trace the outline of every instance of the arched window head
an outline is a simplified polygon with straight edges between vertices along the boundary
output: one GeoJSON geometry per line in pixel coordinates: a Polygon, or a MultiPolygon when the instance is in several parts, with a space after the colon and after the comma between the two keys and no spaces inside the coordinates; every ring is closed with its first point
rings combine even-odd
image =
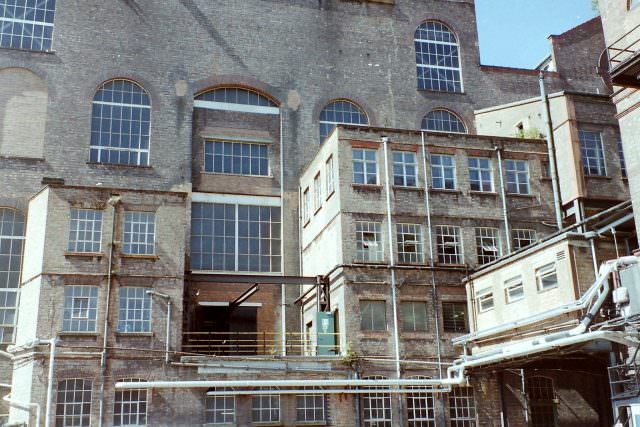
{"type": "Polygon", "coordinates": [[[102,84],[96,93],[93,100],[90,152],[90,162],[143,166],[147,166],[149,162],[149,146],[151,103],[150,98],[146,90],[136,83],[128,80],[120,79],[114,79],[102,84]]]}
{"type": "Polygon", "coordinates": [[[451,112],[443,109],[436,109],[426,114],[422,121],[421,129],[427,131],[461,133],[467,133],[466,127],[463,121],[458,116],[451,112]]]}
{"type": "Polygon", "coordinates": [[[21,212],[10,208],[0,208],[0,344],[13,343],[16,319],[17,321],[18,292],[21,271],[22,251],[24,242],[25,218],[21,212]]]}
{"type": "Polygon", "coordinates": [[[324,107],[320,114],[320,143],[322,143],[325,139],[338,124],[347,124],[368,126],[369,122],[367,115],[361,108],[351,101],[345,100],[337,100],[331,102],[324,107]]]}
{"type": "Polygon", "coordinates": [[[444,24],[436,21],[427,21],[417,28],[414,39],[416,54],[418,89],[451,92],[463,92],[462,84],[458,40],[454,33],[444,24]]]}
{"type": "Polygon", "coordinates": [[[273,114],[277,115],[280,113],[278,105],[273,100],[262,94],[254,90],[237,87],[219,87],[201,93],[195,97],[194,103],[194,107],[217,110],[264,114],[273,114]]]}

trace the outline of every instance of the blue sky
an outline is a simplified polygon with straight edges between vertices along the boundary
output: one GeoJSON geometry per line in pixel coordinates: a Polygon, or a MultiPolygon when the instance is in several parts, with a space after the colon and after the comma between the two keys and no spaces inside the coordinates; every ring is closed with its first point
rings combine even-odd
{"type": "Polygon", "coordinates": [[[552,34],[559,34],[594,17],[596,13],[591,10],[591,0],[476,0],[476,6],[478,25],[481,59],[482,65],[496,65],[523,68],[531,68],[537,65],[549,53],[549,44],[547,37],[552,34]]]}

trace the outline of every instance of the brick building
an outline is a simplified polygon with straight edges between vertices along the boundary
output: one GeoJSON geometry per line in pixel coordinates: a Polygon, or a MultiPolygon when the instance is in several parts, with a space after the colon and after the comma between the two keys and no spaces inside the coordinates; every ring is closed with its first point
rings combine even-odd
{"type": "MultiPolygon", "coordinates": [[[[480,398],[476,416],[473,391],[467,388],[433,396],[431,389],[409,394],[369,383],[366,397],[345,388],[360,376],[399,379],[399,361],[411,376],[436,376],[438,349],[444,364],[457,355],[449,340],[466,329],[462,279],[468,270],[553,231],[551,186],[544,176],[544,141],[480,136],[476,111],[533,97],[538,93],[538,71],[480,65],[473,0],[339,0],[153,1],[145,0],[38,2],[11,0],[0,6],[0,342],[0,383],[11,383],[12,408],[2,407],[11,423],[71,425],[147,425],[259,424],[398,425],[402,419],[411,425],[490,425],[495,421],[486,387],[474,387],[480,398]],[[247,384],[115,390],[115,383],[128,381],[336,380],[336,390],[291,387],[258,391],[247,384]],[[394,335],[379,326],[376,315],[391,291],[389,263],[398,268],[397,287],[416,331],[394,335]],[[393,213],[386,212],[381,136],[390,137],[389,147],[403,154],[404,185],[393,187],[393,213]],[[409,266],[401,266],[381,247],[363,241],[386,233],[383,225],[400,227],[409,266]],[[329,150],[335,150],[334,198],[307,193],[329,150]],[[441,232],[429,241],[417,238],[429,215],[424,198],[433,192],[433,223],[441,232]],[[363,185],[354,184],[350,146],[361,151],[363,185]],[[431,269],[426,247],[442,248],[445,265],[431,269]],[[326,238],[317,224],[339,224],[325,215],[332,207],[341,226],[326,238]],[[322,319],[312,313],[335,310],[329,301],[313,297],[322,293],[338,305],[338,316],[322,319]],[[419,129],[427,130],[427,157],[423,154],[419,129]],[[334,322],[333,332],[318,332],[326,319],[334,322]],[[377,257],[364,267],[356,263],[358,256],[377,257]],[[498,187],[510,188],[519,195],[499,195],[498,187]],[[322,234],[321,248],[309,242],[322,234]],[[415,186],[407,182],[413,165],[415,186]],[[360,330],[369,318],[372,330],[360,330]],[[504,152],[504,168],[497,163],[504,152]]],[[[556,71],[544,71],[548,92],[606,93],[602,77],[588,65],[576,70],[561,67],[599,56],[597,24],[589,23],[583,37],[555,45],[556,71]]],[[[599,99],[593,109],[606,112],[612,107],[599,99]]],[[[608,191],[625,191],[616,180],[608,191]]],[[[576,115],[602,114],[576,108],[576,115]]],[[[390,317],[395,305],[383,304],[390,317]]]]}

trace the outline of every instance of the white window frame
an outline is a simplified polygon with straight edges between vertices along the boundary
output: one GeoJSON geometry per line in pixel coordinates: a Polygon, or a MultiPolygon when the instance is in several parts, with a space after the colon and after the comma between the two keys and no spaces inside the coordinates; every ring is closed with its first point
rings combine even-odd
{"type": "Polygon", "coordinates": [[[443,327],[443,331],[450,333],[461,333],[468,332],[469,327],[468,324],[468,304],[464,301],[443,301],[441,304],[443,327]],[[455,324],[453,329],[447,327],[447,324],[444,313],[445,313],[445,305],[450,305],[453,315],[451,319],[455,324]],[[458,327],[460,322],[456,320],[455,310],[456,306],[464,306],[462,323],[463,328],[458,327]]]}
{"type": "Polygon", "coordinates": [[[464,264],[464,248],[461,227],[457,226],[443,225],[437,225],[435,228],[436,242],[438,262],[444,264],[453,264],[457,265],[464,264]],[[455,248],[453,253],[447,253],[446,249],[451,247],[455,248]]]}
{"type": "Polygon", "coordinates": [[[491,288],[486,288],[481,290],[476,291],[476,296],[475,296],[479,313],[484,313],[493,310],[495,307],[495,301],[493,291],[491,288]]]}
{"type": "Polygon", "coordinates": [[[579,136],[581,155],[582,159],[583,171],[585,176],[607,176],[607,172],[605,152],[602,137],[602,133],[597,131],[591,131],[579,130],[579,136]]]}
{"type": "Polygon", "coordinates": [[[384,253],[382,227],[382,223],[374,221],[356,221],[355,227],[356,235],[356,260],[360,262],[379,262],[384,261],[384,253]]]}
{"type": "Polygon", "coordinates": [[[323,199],[322,196],[322,185],[321,174],[319,171],[315,176],[313,181],[314,195],[314,212],[317,212],[322,206],[323,199]]]}
{"type": "Polygon", "coordinates": [[[279,423],[281,418],[281,400],[279,394],[261,394],[252,396],[252,422],[255,424],[266,424],[279,423]],[[277,417],[274,417],[274,411],[276,411],[277,417]],[[277,401],[277,405],[273,404],[277,401]]]}
{"type": "Polygon", "coordinates": [[[81,285],[65,285],[64,290],[63,323],[62,332],[77,332],[81,333],[85,332],[89,333],[97,331],[97,310],[99,290],[97,286],[81,285]],[[75,301],[87,301],[86,309],[82,303],[79,309],[75,301]],[[78,309],[87,311],[79,315],[76,313],[78,309]]]}
{"type": "MultiPolygon", "coordinates": [[[[391,427],[393,421],[391,401],[391,393],[376,392],[366,393],[365,390],[374,389],[378,390],[383,389],[388,389],[387,386],[370,387],[362,387],[363,391],[361,395],[362,403],[362,418],[364,427],[391,427]]],[[[376,375],[374,376],[367,376],[362,379],[369,380],[386,380],[389,378],[382,376],[376,375]]]]}
{"type": "Polygon", "coordinates": [[[414,46],[416,50],[416,57],[435,56],[437,65],[422,61],[422,63],[416,63],[418,70],[418,89],[452,93],[464,93],[464,88],[461,63],[462,58],[459,41],[455,33],[446,25],[438,21],[429,20],[423,23],[416,30],[414,37],[414,46]],[[437,83],[438,88],[430,87],[425,83],[422,84],[419,71],[421,68],[439,72],[450,72],[454,79],[442,79],[439,73],[436,78],[429,79],[437,83]],[[432,40],[422,38],[417,32],[422,31],[422,27],[432,24],[441,28],[434,27],[434,32],[439,32],[443,34],[449,33],[454,42],[450,41],[444,41],[444,36],[436,37],[432,40]],[[458,66],[441,65],[447,57],[457,60],[458,66]],[[448,56],[442,53],[445,46],[451,48],[451,52],[448,56]],[[453,84],[453,90],[449,90],[449,84],[453,84]]]}
{"type": "Polygon", "coordinates": [[[155,212],[127,211],[124,213],[123,242],[122,252],[127,255],[155,255],[156,237],[156,216],[155,212]]]}
{"type": "Polygon", "coordinates": [[[82,209],[70,208],[69,236],[67,250],[72,253],[100,253],[101,251],[103,212],[99,210],[87,209],[82,209]]]}
{"type": "Polygon", "coordinates": [[[501,256],[501,247],[500,234],[498,228],[488,227],[475,227],[475,233],[477,260],[478,264],[481,265],[487,264],[496,260],[501,256]]]}
{"type": "Polygon", "coordinates": [[[353,182],[354,184],[363,185],[378,185],[379,181],[377,163],[377,150],[373,149],[357,148],[352,148],[352,160],[353,182]],[[362,172],[356,172],[356,164],[362,164],[362,172]],[[373,159],[367,158],[367,154],[373,154],[373,159]],[[374,182],[369,182],[370,176],[375,178],[374,182]],[[359,175],[362,175],[362,179],[360,179],[359,175]]]}
{"type": "Polygon", "coordinates": [[[393,186],[415,188],[418,186],[416,153],[409,151],[392,151],[393,173],[393,186]]]}
{"type": "MultiPolygon", "coordinates": [[[[236,424],[236,400],[235,395],[231,394],[225,395],[210,395],[208,392],[205,398],[205,424],[218,425],[225,425],[236,424]]],[[[215,393],[220,392],[227,391],[227,389],[221,388],[215,388],[209,391],[215,393]]]]}
{"type": "Polygon", "coordinates": [[[296,421],[300,423],[322,423],[326,421],[325,404],[325,395],[321,393],[322,389],[318,387],[303,387],[304,390],[318,390],[318,393],[311,394],[307,393],[299,395],[296,395],[296,421]]]}
{"type": "MultiPolygon", "coordinates": [[[[435,402],[434,394],[431,387],[415,386],[409,386],[408,389],[415,390],[406,394],[406,402],[408,427],[436,427],[435,402]]],[[[428,380],[432,378],[419,375],[410,377],[408,379],[421,379],[428,380]]]]}
{"type": "Polygon", "coordinates": [[[457,190],[456,161],[455,156],[440,154],[433,154],[430,156],[431,176],[432,189],[449,190],[457,190]],[[436,180],[442,180],[442,185],[436,185],[436,180]],[[445,159],[450,160],[451,164],[445,164],[445,159]],[[447,177],[447,171],[451,173],[452,177],[447,177]],[[437,161],[437,163],[433,163],[437,161]]]}
{"type": "Polygon", "coordinates": [[[119,288],[119,297],[118,324],[117,329],[118,333],[150,333],[152,322],[152,300],[150,295],[148,294],[149,288],[124,286],[119,288]]]}
{"type": "Polygon", "coordinates": [[[513,247],[514,251],[535,244],[537,241],[537,231],[533,229],[512,229],[512,235],[513,247]],[[524,240],[530,242],[529,244],[523,245],[524,240]]]}
{"type": "Polygon", "coordinates": [[[365,111],[359,106],[350,100],[344,99],[335,99],[327,104],[320,113],[319,122],[319,128],[320,144],[322,144],[335,128],[338,124],[345,124],[359,126],[369,126],[369,120],[365,111]],[[341,115],[345,120],[337,120],[341,115]]]}
{"type": "MultiPolygon", "coordinates": [[[[33,8],[33,13],[34,19],[27,19],[26,11],[23,15],[15,16],[0,16],[0,29],[4,23],[20,24],[22,29],[20,34],[13,34],[14,26],[11,24],[11,33],[0,33],[0,47],[18,49],[39,52],[50,52],[52,50],[55,16],[55,3],[53,9],[48,8],[53,1],[49,0],[38,3],[33,8]],[[20,38],[20,46],[15,46],[11,40],[15,37],[20,38]],[[36,37],[34,35],[36,27],[39,27],[42,36],[36,37]],[[40,46],[34,46],[34,40],[38,40],[40,46]],[[43,19],[35,19],[38,15],[42,15],[43,19]],[[29,31],[28,26],[32,26],[29,31]]],[[[17,0],[15,5],[23,9],[27,10],[27,0],[17,0]]]]}
{"type": "Polygon", "coordinates": [[[15,335],[19,302],[19,296],[20,278],[22,267],[23,248],[24,244],[25,219],[22,213],[14,209],[0,207],[0,242],[5,249],[0,257],[5,259],[6,269],[0,271],[0,343],[12,343],[15,335]]]}
{"type": "Polygon", "coordinates": [[[335,191],[334,184],[334,162],[333,155],[330,155],[326,161],[325,166],[326,188],[327,198],[335,191]]]}
{"type": "Polygon", "coordinates": [[[309,188],[310,187],[308,187],[304,189],[303,194],[303,218],[304,224],[306,224],[310,221],[311,217],[310,197],[309,188]]]}
{"type": "Polygon", "coordinates": [[[204,144],[204,163],[203,168],[204,172],[213,174],[263,177],[270,176],[269,147],[267,144],[263,144],[248,142],[244,142],[217,140],[206,140],[204,144]],[[216,147],[220,143],[222,147],[222,153],[216,153],[216,147]],[[244,166],[248,166],[249,172],[245,174],[242,170],[244,166]],[[244,147],[248,147],[249,154],[243,153],[244,147]],[[239,147],[240,154],[236,154],[236,147],[239,147]],[[230,147],[231,153],[226,153],[227,147],[230,147]],[[241,171],[234,170],[237,164],[241,171]],[[254,147],[259,152],[254,154],[254,147]],[[253,173],[254,169],[257,169],[257,173],[253,173]],[[232,170],[227,170],[229,165],[232,170]],[[263,164],[266,160],[266,166],[263,164]]]}
{"type": "Polygon", "coordinates": [[[524,282],[522,276],[518,275],[509,279],[504,282],[504,286],[505,300],[507,304],[508,304],[522,300],[525,298],[524,282]]]}
{"type": "Polygon", "coordinates": [[[424,263],[424,257],[422,231],[422,226],[419,224],[397,223],[396,227],[397,253],[399,263],[424,263]],[[414,250],[409,250],[412,245],[414,250]]]}
{"type": "Polygon", "coordinates": [[[557,272],[557,267],[556,262],[551,262],[536,268],[535,272],[536,282],[537,289],[539,293],[545,292],[559,287],[559,282],[557,272]],[[543,282],[546,278],[553,277],[551,276],[556,276],[555,284],[551,286],[546,286],[543,282]]]}
{"type": "MultiPolygon", "coordinates": [[[[128,389],[126,390],[116,390],[114,396],[113,423],[114,427],[123,426],[131,427],[134,426],[148,426],[148,389],[128,389]],[[118,404],[120,407],[120,411],[117,410],[118,404]],[[124,411],[129,408],[129,412],[124,411]],[[141,407],[145,408],[142,411],[141,407]]],[[[121,379],[117,382],[142,382],[145,380],[137,379],[121,379]]]]}
{"type": "Polygon", "coordinates": [[[491,158],[479,157],[469,157],[468,160],[469,176],[470,190],[477,192],[494,192],[494,187],[493,170],[491,158]],[[472,172],[476,172],[478,176],[478,180],[472,179],[472,172]],[[488,163],[487,167],[482,166],[483,161],[488,163]],[[473,188],[473,184],[477,185],[477,188],[473,188]]]}
{"type": "Polygon", "coordinates": [[[462,119],[456,114],[451,111],[444,109],[435,109],[424,115],[422,123],[422,130],[432,132],[455,133],[464,134],[468,133],[466,125],[462,119]]]}
{"type": "Polygon", "coordinates": [[[91,427],[92,388],[93,384],[91,380],[78,378],[73,378],[58,381],[55,420],[55,425],[70,426],[91,427]],[[80,402],[75,400],[76,396],[80,398],[80,402]],[[67,401],[67,397],[74,400],[67,401]],[[85,400],[87,393],[89,398],[85,400]]]}
{"type": "Polygon", "coordinates": [[[449,416],[451,427],[476,427],[477,423],[477,414],[475,402],[474,391],[472,387],[453,387],[449,394],[449,416]]]}
{"type": "Polygon", "coordinates": [[[529,163],[525,160],[518,160],[509,159],[505,160],[506,188],[508,194],[531,195],[531,189],[529,171],[529,163]],[[518,169],[518,165],[525,165],[524,170],[518,169]],[[523,191],[522,186],[526,186],[526,191],[523,191]]]}

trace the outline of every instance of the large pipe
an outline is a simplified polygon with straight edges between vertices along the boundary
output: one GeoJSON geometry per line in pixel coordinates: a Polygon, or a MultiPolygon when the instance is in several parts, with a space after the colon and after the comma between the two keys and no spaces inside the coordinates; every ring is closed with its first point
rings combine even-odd
{"type": "Polygon", "coordinates": [[[501,148],[495,145],[494,149],[497,153],[501,192],[501,197],[503,214],[503,218],[505,230],[505,238],[508,255],[511,253],[511,232],[508,217],[507,202],[504,181],[501,148]]]}
{"type": "MultiPolygon", "coordinates": [[[[393,246],[393,228],[391,206],[391,185],[389,165],[388,148],[389,137],[384,136],[382,137],[384,160],[386,199],[386,205],[388,232],[389,266],[394,268],[395,262],[393,246]]],[[[396,378],[401,379],[400,351],[398,317],[397,302],[397,294],[395,273],[395,269],[390,268],[391,293],[393,317],[394,339],[394,345],[396,364],[396,378]]],[[[399,425],[403,425],[403,399],[399,396],[398,402],[400,410],[399,413],[399,425]]]]}
{"type": "MultiPolygon", "coordinates": [[[[284,131],[283,116],[283,109],[281,106],[279,115],[280,121],[280,195],[281,203],[280,224],[281,266],[280,265],[281,274],[285,274],[285,267],[284,260],[286,259],[285,254],[285,250],[284,225],[285,227],[284,214],[285,211],[284,206],[285,200],[284,193],[285,189],[284,184],[284,148],[283,144],[284,140],[283,131],[284,131]]],[[[281,355],[286,357],[286,287],[282,283],[280,287],[281,295],[281,355]]]]}
{"type": "Polygon", "coordinates": [[[562,230],[562,222],[561,205],[560,192],[555,151],[555,141],[551,117],[550,104],[545,90],[544,79],[544,72],[540,71],[539,76],[540,94],[544,112],[547,130],[547,143],[549,162],[549,172],[551,176],[555,215],[556,219],[556,223],[558,230],[562,230]]]}

